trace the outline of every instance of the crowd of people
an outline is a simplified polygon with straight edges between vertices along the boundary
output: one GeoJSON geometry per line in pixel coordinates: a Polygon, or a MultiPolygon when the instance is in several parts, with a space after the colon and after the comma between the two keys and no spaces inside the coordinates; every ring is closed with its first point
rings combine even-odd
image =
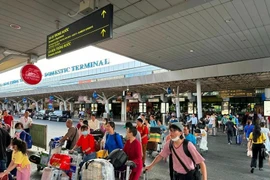
{"type": "MultiPolygon", "coordinates": [[[[198,144],[198,134],[206,133],[204,138],[206,142],[205,148],[207,149],[207,135],[216,135],[217,128],[221,129],[223,133],[227,133],[228,140],[228,144],[232,144],[233,137],[243,130],[243,140],[247,140],[247,152],[251,157],[251,172],[252,174],[257,166],[257,158],[259,161],[258,165],[259,170],[263,170],[263,160],[270,151],[270,144],[269,139],[270,135],[269,128],[266,128],[266,123],[263,117],[256,116],[250,115],[246,118],[246,122],[239,120],[239,115],[224,115],[208,114],[204,117],[199,119],[193,114],[182,119],[178,120],[175,113],[171,113],[167,122],[169,124],[162,124],[162,120],[156,120],[155,115],[150,115],[148,120],[145,114],[141,114],[136,120],[136,125],[130,122],[125,123],[126,132],[125,141],[121,135],[115,131],[115,123],[103,117],[101,124],[94,113],[89,120],[80,119],[77,125],[70,119],[66,120],[67,133],[58,141],[63,144],[66,142],[66,147],[70,152],[79,151],[84,154],[80,168],[88,160],[97,158],[97,152],[101,149],[109,154],[116,149],[122,149],[127,154],[128,158],[136,164],[136,168],[132,169],[130,180],[138,180],[143,170],[150,171],[157,163],[163,159],[169,158],[169,166],[171,178],[177,180],[188,179],[197,173],[197,165],[199,165],[203,179],[207,179],[207,174],[206,165],[202,156],[196,147],[198,144]],[[146,166],[145,162],[147,154],[146,154],[149,138],[150,130],[155,127],[159,127],[161,134],[161,141],[164,142],[162,147],[159,153],[150,165],[146,166]],[[102,139],[98,142],[96,141],[94,133],[92,133],[97,131],[102,133],[102,139]]],[[[27,154],[27,144],[25,141],[25,135],[30,132],[33,120],[29,117],[29,113],[26,111],[23,117],[21,117],[19,122],[15,124],[12,116],[5,111],[1,113],[0,134],[2,141],[0,148],[0,178],[11,173],[19,179],[17,180],[30,178],[30,164],[27,154]],[[10,160],[8,160],[8,153],[7,148],[12,150],[10,160]],[[15,133],[10,135],[11,126],[15,128],[15,133]]]]}

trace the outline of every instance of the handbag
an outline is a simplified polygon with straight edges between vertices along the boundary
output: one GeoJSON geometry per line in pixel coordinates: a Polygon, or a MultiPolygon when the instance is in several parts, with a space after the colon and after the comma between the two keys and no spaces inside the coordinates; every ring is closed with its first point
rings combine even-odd
{"type": "MultiPolygon", "coordinates": [[[[190,170],[195,172],[193,174],[193,179],[191,180],[201,180],[202,178],[201,179],[201,174],[199,166],[197,165],[196,164],[192,156],[188,150],[187,143],[188,145],[188,141],[186,140],[184,140],[183,145],[184,151],[187,156],[190,157],[193,162],[195,166],[195,169],[194,170],[190,170]]],[[[171,151],[172,149],[172,151],[176,157],[187,173],[190,171],[183,162],[181,160],[177,154],[176,153],[173,147],[172,142],[171,140],[169,147],[171,151]]]]}
{"type": "Polygon", "coordinates": [[[72,143],[75,138],[75,137],[77,133],[77,127],[76,129],[75,127],[76,131],[72,139],[73,140],[67,140],[66,147],[66,149],[69,149],[70,151],[72,143]]]}

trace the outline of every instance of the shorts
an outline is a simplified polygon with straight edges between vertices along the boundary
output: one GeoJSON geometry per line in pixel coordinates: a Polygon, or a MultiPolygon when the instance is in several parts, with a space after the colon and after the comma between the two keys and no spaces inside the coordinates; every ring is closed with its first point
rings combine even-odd
{"type": "Polygon", "coordinates": [[[208,126],[209,128],[213,128],[213,124],[209,124],[208,126]]]}

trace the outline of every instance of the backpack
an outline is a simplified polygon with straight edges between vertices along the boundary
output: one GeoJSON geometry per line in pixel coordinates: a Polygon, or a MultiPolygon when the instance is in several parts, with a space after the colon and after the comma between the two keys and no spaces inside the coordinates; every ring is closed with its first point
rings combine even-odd
{"type": "MultiPolygon", "coordinates": [[[[184,138],[183,147],[184,153],[191,159],[194,164],[195,168],[193,169],[195,170],[193,176],[193,180],[201,180],[201,174],[199,165],[196,164],[193,158],[188,149],[188,145],[189,141],[185,139],[184,138]]],[[[173,148],[173,144],[172,141],[170,141],[169,148],[171,152],[169,159],[170,159],[169,163],[170,175],[171,179],[173,179],[173,163],[172,154],[175,153],[173,148]]],[[[178,155],[175,154],[177,158],[180,162],[180,163],[187,172],[188,172],[188,171],[187,167],[186,167],[178,156],[178,155]]]]}
{"type": "MultiPolygon", "coordinates": [[[[119,145],[116,137],[118,134],[121,138],[123,146],[125,143],[123,136],[118,133],[115,132],[114,134],[114,138],[117,145],[119,148],[119,145]]],[[[106,138],[107,139],[108,139],[109,133],[107,133],[106,138]]]]}
{"type": "Polygon", "coordinates": [[[23,134],[24,134],[22,140],[26,142],[27,148],[27,149],[31,149],[32,147],[32,138],[30,134],[24,131],[20,132],[23,134]]]}
{"type": "Polygon", "coordinates": [[[107,160],[111,161],[110,162],[113,166],[115,170],[116,170],[124,166],[128,159],[128,158],[127,154],[122,150],[120,149],[116,149],[112,151],[109,155],[107,159],[107,160]]]}

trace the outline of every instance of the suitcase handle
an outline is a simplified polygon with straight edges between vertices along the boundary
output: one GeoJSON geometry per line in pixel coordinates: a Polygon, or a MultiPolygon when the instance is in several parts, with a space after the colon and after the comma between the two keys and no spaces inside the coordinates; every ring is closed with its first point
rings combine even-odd
{"type": "Polygon", "coordinates": [[[85,163],[85,169],[88,169],[89,164],[93,162],[95,160],[92,159],[86,162],[85,163]]]}

